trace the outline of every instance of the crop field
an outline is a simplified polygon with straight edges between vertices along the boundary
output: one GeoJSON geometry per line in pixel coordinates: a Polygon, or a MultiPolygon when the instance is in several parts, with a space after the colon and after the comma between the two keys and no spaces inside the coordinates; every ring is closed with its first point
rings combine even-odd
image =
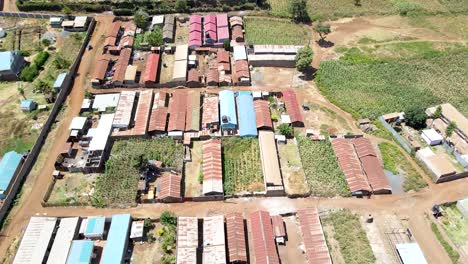
{"type": "Polygon", "coordinates": [[[464,114],[468,116],[468,97],[459,95],[468,93],[468,64],[468,48],[462,47],[445,51],[430,50],[426,46],[406,44],[408,49],[412,49],[414,55],[407,58],[377,58],[354,49],[349,50],[340,60],[322,62],[316,77],[316,81],[320,90],[330,101],[356,117],[364,117],[375,118],[385,113],[403,111],[413,106],[426,107],[445,102],[450,102],[464,114]]]}
{"type": "Polygon", "coordinates": [[[92,201],[94,206],[99,207],[111,206],[114,207],[121,206],[119,207],[135,204],[138,180],[141,168],[144,167],[148,160],[155,160],[162,161],[165,167],[175,168],[176,170],[181,171],[183,166],[184,149],[182,144],[175,143],[171,138],[160,138],[158,139],[145,140],[135,139],[115,142],[112,148],[111,154],[109,159],[106,163],[105,173],[99,177],[96,182],[96,191],[92,201]]]}
{"type": "Polygon", "coordinates": [[[388,143],[383,142],[378,145],[378,146],[383,158],[384,168],[394,174],[403,174],[405,178],[403,185],[403,189],[407,192],[412,190],[417,191],[427,186],[426,182],[405,157],[398,147],[388,143]]]}
{"type": "Polygon", "coordinates": [[[267,44],[290,45],[305,45],[312,41],[309,29],[303,25],[294,23],[288,20],[283,20],[271,18],[259,17],[244,17],[245,26],[246,42],[256,44],[267,44]]]}
{"type": "Polygon", "coordinates": [[[242,192],[255,192],[264,191],[264,182],[261,163],[258,140],[250,138],[226,138],[222,140],[223,170],[223,177],[224,191],[226,195],[229,195],[242,192]]]}
{"type": "Polygon", "coordinates": [[[303,167],[306,177],[312,195],[329,197],[338,196],[350,196],[350,191],[345,179],[344,175],[340,168],[330,142],[328,141],[312,141],[302,136],[297,137],[298,145],[303,167]]]}
{"type": "MultiPolygon", "coordinates": [[[[328,242],[332,256],[336,255],[336,251],[338,251],[346,264],[375,263],[376,259],[370,246],[366,233],[361,225],[359,215],[357,215],[348,210],[342,210],[329,213],[326,217],[321,218],[326,238],[328,242]],[[335,241],[338,243],[329,243],[330,239],[335,241]]],[[[336,259],[332,261],[338,263],[336,259]]]]}
{"type": "Polygon", "coordinates": [[[278,151],[280,159],[281,169],[285,186],[286,193],[291,196],[298,195],[304,195],[309,193],[308,186],[305,179],[305,176],[297,146],[292,140],[288,140],[286,144],[278,144],[278,151]]]}

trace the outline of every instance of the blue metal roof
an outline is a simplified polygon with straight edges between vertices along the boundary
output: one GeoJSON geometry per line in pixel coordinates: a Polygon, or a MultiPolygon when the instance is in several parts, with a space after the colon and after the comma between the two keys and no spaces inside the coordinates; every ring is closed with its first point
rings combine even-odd
{"type": "Polygon", "coordinates": [[[257,136],[257,132],[256,121],[255,111],[253,101],[253,97],[251,93],[245,91],[241,91],[237,97],[239,121],[239,133],[241,137],[248,136],[253,136],[253,137],[257,136]]]}
{"type": "Polygon", "coordinates": [[[34,101],[30,99],[26,99],[28,100],[22,100],[21,103],[21,108],[29,108],[31,105],[32,103],[33,105],[34,101]]]}
{"type": "Polygon", "coordinates": [[[224,90],[220,92],[219,91],[220,113],[220,126],[223,128],[234,128],[237,124],[237,120],[236,109],[235,105],[234,92],[229,90],[224,90]],[[227,118],[227,123],[222,122],[227,118]]]}
{"type": "Polygon", "coordinates": [[[11,69],[11,66],[14,60],[16,53],[15,51],[3,51],[5,52],[0,52],[0,71],[7,71],[11,69]]]}
{"type": "Polygon", "coordinates": [[[72,241],[72,243],[68,256],[66,264],[89,264],[91,260],[92,255],[94,246],[94,242],[90,240],[74,240],[76,241],[72,241]]]}
{"type": "Polygon", "coordinates": [[[111,224],[106,244],[100,264],[113,264],[122,263],[123,257],[126,251],[127,247],[127,243],[129,239],[129,231],[131,216],[130,214],[121,214],[117,215],[113,215],[111,224]]]}
{"type": "MultiPolygon", "coordinates": [[[[21,163],[22,159],[22,155],[14,151],[10,151],[5,154],[0,162],[0,191],[5,190],[7,189],[18,167],[21,163]]],[[[4,193],[0,194],[0,199],[4,199],[5,198],[4,193]]]]}
{"type": "Polygon", "coordinates": [[[88,237],[89,236],[101,236],[104,232],[105,221],[105,217],[90,217],[89,219],[88,217],[87,225],[85,230],[84,235],[88,237]]]}
{"type": "Polygon", "coordinates": [[[59,74],[54,83],[53,88],[59,88],[61,87],[64,80],[67,75],[66,71],[65,73],[63,73],[59,74]]]}

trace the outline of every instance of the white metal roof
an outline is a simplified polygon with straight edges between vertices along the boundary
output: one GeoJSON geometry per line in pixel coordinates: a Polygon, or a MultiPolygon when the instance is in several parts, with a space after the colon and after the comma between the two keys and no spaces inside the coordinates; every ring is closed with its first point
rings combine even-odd
{"type": "Polygon", "coordinates": [[[13,264],[19,264],[42,263],[43,261],[57,221],[57,218],[53,217],[31,217],[13,262],[13,264]]]}
{"type": "Polygon", "coordinates": [[[244,46],[234,46],[233,49],[234,53],[233,56],[235,61],[240,60],[247,60],[247,56],[246,51],[244,46]]]}
{"type": "Polygon", "coordinates": [[[99,121],[97,129],[96,127],[95,135],[92,139],[89,146],[88,150],[91,151],[97,151],[104,150],[107,144],[108,140],[112,127],[112,123],[114,118],[114,114],[103,114],[102,116],[101,114],[101,118],[99,121]]]}
{"type": "Polygon", "coordinates": [[[173,77],[173,81],[184,81],[186,80],[187,70],[187,60],[178,60],[180,61],[175,61],[174,66],[173,77]]]}
{"type": "Polygon", "coordinates": [[[87,16],[77,16],[76,18],[75,16],[74,23],[74,27],[84,27],[87,21],[87,16]]]}
{"type": "Polygon", "coordinates": [[[422,131],[422,134],[427,137],[430,141],[439,141],[443,140],[443,138],[435,129],[431,128],[432,129],[427,129],[422,131]]]}
{"type": "Polygon", "coordinates": [[[203,194],[214,193],[223,193],[223,183],[222,179],[218,179],[210,178],[211,179],[207,179],[203,180],[203,194]]]}
{"type": "Polygon", "coordinates": [[[396,244],[396,247],[401,260],[404,264],[427,264],[424,255],[422,251],[417,243],[405,243],[403,244],[396,244]]]}
{"type": "Polygon", "coordinates": [[[50,253],[48,259],[47,264],[62,264],[66,263],[67,258],[68,254],[71,244],[77,233],[79,218],[77,217],[70,218],[64,218],[60,220],[59,228],[58,228],[50,253]]]}
{"type": "Polygon", "coordinates": [[[122,91],[121,94],[120,99],[117,106],[113,123],[113,127],[128,127],[130,123],[136,95],[136,91],[122,91]]]}
{"type": "Polygon", "coordinates": [[[153,26],[155,25],[159,25],[164,23],[164,15],[155,15],[157,16],[153,16],[152,19],[151,25],[153,26]]]}
{"type": "Polygon", "coordinates": [[[291,122],[290,116],[288,115],[281,115],[281,123],[288,124],[292,123],[291,122]]]}
{"type": "Polygon", "coordinates": [[[91,107],[91,100],[86,98],[84,99],[83,100],[81,108],[83,109],[87,109],[91,107]]]}
{"type": "Polygon", "coordinates": [[[180,45],[176,46],[175,57],[175,61],[186,60],[187,60],[188,56],[188,45],[184,44],[186,45],[180,45]]]}
{"type": "Polygon", "coordinates": [[[69,127],[70,130],[81,130],[83,129],[87,119],[86,117],[74,117],[69,127]]]}
{"type": "Polygon", "coordinates": [[[133,221],[131,227],[130,238],[139,238],[143,237],[144,223],[144,221],[133,221]]]}
{"type": "Polygon", "coordinates": [[[97,110],[101,112],[103,112],[109,107],[116,107],[118,103],[120,97],[120,93],[114,93],[110,94],[99,94],[95,96],[92,108],[97,110]]]}
{"type": "Polygon", "coordinates": [[[224,216],[222,215],[215,215],[217,216],[204,217],[203,222],[203,244],[205,247],[208,246],[223,245],[225,244],[224,223],[224,216]]]}

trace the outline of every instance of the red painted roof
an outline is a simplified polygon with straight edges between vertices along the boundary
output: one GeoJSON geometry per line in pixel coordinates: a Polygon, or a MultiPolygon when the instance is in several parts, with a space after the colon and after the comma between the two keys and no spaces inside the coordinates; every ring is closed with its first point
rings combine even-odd
{"type": "Polygon", "coordinates": [[[250,75],[248,63],[246,60],[239,60],[235,62],[235,70],[236,78],[239,79],[243,77],[248,78],[250,78],[250,75]]]}
{"type": "Polygon", "coordinates": [[[147,60],[145,72],[144,77],[145,82],[156,82],[157,80],[157,76],[159,65],[160,54],[156,53],[152,53],[148,56],[147,60]]]}
{"type": "Polygon", "coordinates": [[[244,221],[243,217],[241,213],[230,213],[226,215],[226,222],[227,236],[228,246],[229,260],[231,263],[236,262],[246,262],[247,260],[246,242],[245,237],[244,221]]]}
{"type": "Polygon", "coordinates": [[[284,237],[286,236],[286,232],[283,220],[281,215],[273,215],[275,216],[271,216],[271,218],[273,229],[274,235],[277,237],[284,237]]]}
{"type": "Polygon", "coordinates": [[[169,118],[168,131],[185,131],[185,117],[186,113],[187,95],[186,91],[182,90],[177,90],[172,93],[172,97],[170,98],[169,109],[169,118]]]}
{"type": "Polygon", "coordinates": [[[191,24],[196,23],[201,24],[201,16],[195,15],[191,15],[193,16],[190,16],[189,20],[189,24],[191,24]]]}
{"type": "Polygon", "coordinates": [[[341,169],[342,169],[351,192],[364,191],[369,191],[370,193],[371,189],[361,168],[360,163],[355,153],[351,142],[347,140],[342,138],[338,138],[331,141],[333,148],[338,160],[341,169]]]}
{"type": "Polygon", "coordinates": [[[250,220],[251,230],[253,241],[252,240],[254,251],[255,263],[260,264],[278,264],[280,263],[273,235],[273,231],[269,212],[263,211],[257,211],[250,214],[250,220]]]}
{"type": "Polygon", "coordinates": [[[120,55],[114,67],[115,73],[114,71],[113,81],[118,82],[123,82],[125,76],[125,72],[130,60],[132,50],[130,48],[126,48],[121,50],[120,55]]]}
{"type": "Polygon", "coordinates": [[[290,117],[292,123],[297,122],[303,123],[303,118],[299,104],[297,100],[295,91],[293,90],[287,90],[283,92],[284,101],[287,113],[290,117]]]}
{"type": "Polygon", "coordinates": [[[109,63],[109,59],[105,58],[100,58],[96,63],[96,67],[93,74],[93,79],[102,80],[104,80],[109,63]]]}
{"type": "Polygon", "coordinates": [[[209,24],[215,24],[216,26],[216,15],[206,15],[208,16],[204,16],[203,21],[204,19],[204,25],[209,24]]]}
{"type": "Polygon", "coordinates": [[[201,24],[190,24],[189,29],[189,33],[195,33],[193,32],[201,34],[201,24]]]}
{"type": "Polygon", "coordinates": [[[209,97],[205,96],[203,102],[203,107],[202,124],[202,128],[207,128],[207,124],[218,123],[219,123],[219,100],[218,96],[213,96],[209,97]]]}
{"type": "Polygon", "coordinates": [[[218,49],[217,54],[217,62],[220,63],[229,63],[230,61],[230,59],[229,52],[223,49],[218,49]]]}
{"type": "Polygon", "coordinates": [[[202,41],[198,39],[192,39],[194,40],[190,40],[189,43],[189,47],[198,47],[202,45],[202,41]]]}
{"type": "Polygon", "coordinates": [[[372,188],[374,192],[389,190],[391,191],[391,187],[386,176],[372,144],[369,139],[361,137],[353,140],[355,150],[361,162],[361,164],[367,177],[368,181],[372,188]]]}
{"type": "Polygon", "coordinates": [[[222,171],[221,148],[221,141],[218,139],[212,139],[204,142],[203,143],[202,151],[203,155],[203,163],[202,167],[203,171],[203,188],[205,193],[214,192],[223,192],[222,179],[222,171]]]}
{"type": "Polygon", "coordinates": [[[299,221],[300,229],[302,233],[307,260],[309,264],[332,264],[329,252],[325,239],[324,234],[318,213],[316,207],[311,208],[301,209],[297,211],[297,216],[299,221]]]}
{"type": "Polygon", "coordinates": [[[227,27],[218,27],[217,30],[217,38],[218,42],[222,42],[226,40],[229,40],[229,28],[227,27]]]}
{"type": "Polygon", "coordinates": [[[117,37],[119,32],[121,28],[121,23],[120,21],[116,21],[111,24],[107,33],[106,37],[117,37]]]}
{"type": "Polygon", "coordinates": [[[168,175],[164,175],[161,177],[161,181],[159,195],[158,199],[175,198],[181,198],[181,177],[180,175],[172,174],[172,173],[168,175]]]}
{"type": "Polygon", "coordinates": [[[217,14],[216,17],[216,22],[218,27],[228,27],[228,17],[226,13],[222,13],[224,14],[217,14]]]}
{"type": "Polygon", "coordinates": [[[256,115],[256,124],[257,128],[270,128],[270,130],[273,126],[271,118],[269,106],[268,101],[264,100],[255,100],[254,103],[254,107],[256,115]]]}
{"type": "Polygon", "coordinates": [[[218,83],[219,81],[219,73],[217,69],[209,69],[207,73],[207,82],[208,84],[213,82],[218,83]]]}
{"type": "Polygon", "coordinates": [[[168,114],[168,108],[166,107],[167,93],[165,92],[161,92],[161,91],[154,94],[153,106],[152,109],[149,123],[148,130],[149,132],[156,131],[162,131],[162,132],[166,131],[167,120],[168,114]]]}

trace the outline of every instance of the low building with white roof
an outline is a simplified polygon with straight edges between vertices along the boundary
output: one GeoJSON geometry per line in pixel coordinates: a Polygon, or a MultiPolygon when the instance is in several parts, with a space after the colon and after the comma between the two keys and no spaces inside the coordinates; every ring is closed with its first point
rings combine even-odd
{"type": "Polygon", "coordinates": [[[47,264],[61,264],[66,263],[68,253],[70,249],[72,241],[76,238],[78,234],[78,230],[79,218],[77,217],[72,217],[70,218],[64,218],[60,219],[59,227],[56,234],[48,259],[47,264]]]}

